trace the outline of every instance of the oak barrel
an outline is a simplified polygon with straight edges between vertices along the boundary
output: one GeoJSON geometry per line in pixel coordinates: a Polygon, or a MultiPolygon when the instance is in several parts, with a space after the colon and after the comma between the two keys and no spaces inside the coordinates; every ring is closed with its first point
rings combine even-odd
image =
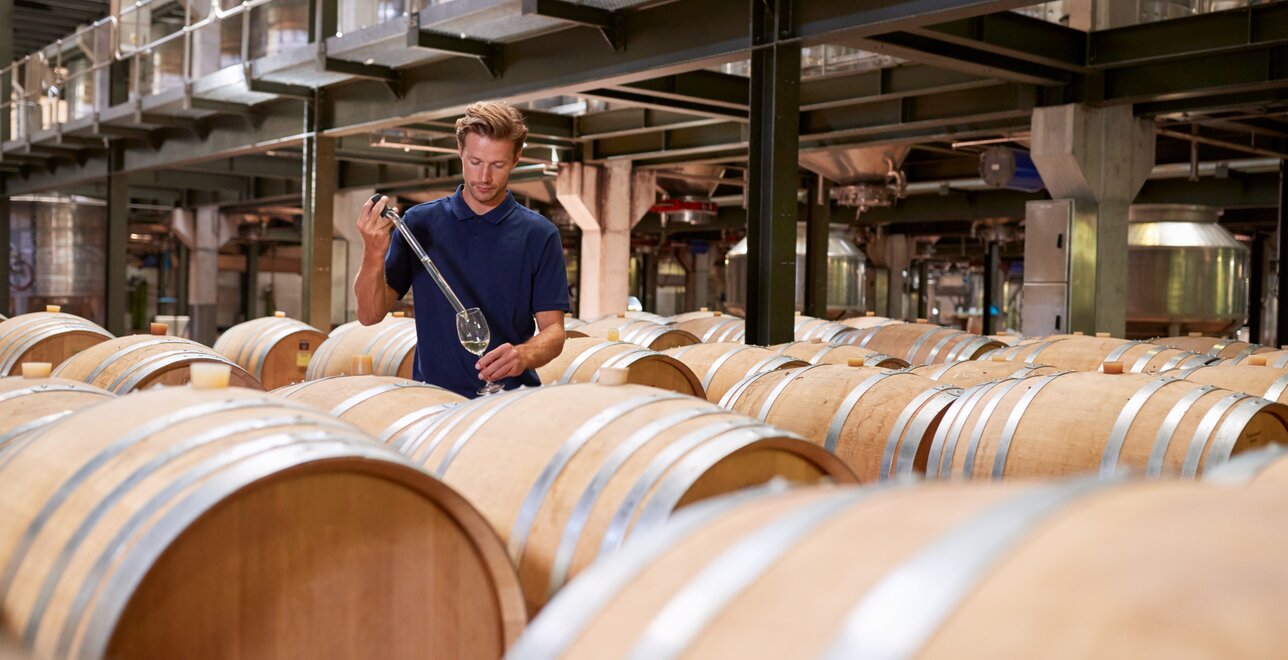
{"type": "Polygon", "coordinates": [[[885,325],[903,323],[900,321],[884,317],[872,315],[867,316],[853,317],[840,320],[839,323],[858,329],[865,329],[885,325]]]}
{"type": "Polygon", "coordinates": [[[690,321],[716,317],[741,319],[739,317],[718,311],[712,311],[704,308],[698,311],[682,313],[668,317],[669,321],[673,324],[685,323],[690,321]]]}
{"type": "Polygon", "coordinates": [[[20,315],[0,322],[0,376],[16,375],[22,362],[46,362],[57,365],[79,352],[113,338],[112,334],[88,320],[74,315],[57,312],[37,312],[20,315]]]}
{"type": "Polygon", "coordinates": [[[214,350],[228,358],[259,379],[264,388],[269,390],[304,381],[307,369],[315,351],[327,338],[326,334],[300,321],[282,317],[271,316],[251,320],[234,326],[223,333],[213,346],[214,350]]]}
{"type": "Polygon", "coordinates": [[[552,601],[510,652],[510,660],[630,658],[820,658],[827,660],[858,658],[1272,658],[1288,644],[1288,628],[1281,625],[1280,605],[1288,596],[1288,574],[1281,568],[1288,549],[1288,498],[1250,497],[1242,489],[1205,489],[1172,482],[1082,482],[1051,484],[935,485],[899,489],[809,488],[768,495],[732,495],[678,513],[669,526],[596,565],[552,601]]]}
{"type": "Polygon", "coordinates": [[[918,474],[924,471],[930,439],[943,415],[960,391],[911,373],[874,368],[833,365],[813,365],[805,368],[763,373],[747,378],[733,387],[720,402],[721,406],[794,432],[838,455],[862,481],[884,480],[899,475],[918,474]]]}
{"type": "Polygon", "coordinates": [[[1216,364],[1233,365],[1248,365],[1265,360],[1265,366],[1277,368],[1283,368],[1288,367],[1288,350],[1274,350],[1256,354],[1257,360],[1250,360],[1251,355],[1247,355],[1239,357],[1222,360],[1216,364]]]}
{"type": "Polygon", "coordinates": [[[806,362],[779,354],[769,349],[734,343],[700,344],[670,349],[664,353],[681,361],[701,379],[701,384],[708,400],[717,403],[734,384],[749,376],[767,371],[807,366],[806,362]]]}
{"type": "Polygon", "coordinates": [[[484,513],[504,539],[520,575],[530,610],[535,611],[570,578],[602,554],[614,551],[627,537],[662,524],[675,509],[696,501],[780,477],[793,482],[813,483],[825,478],[852,483],[855,477],[833,456],[787,432],[760,423],[692,397],[636,385],[579,384],[523,389],[477,399],[438,416],[430,427],[414,437],[404,434],[394,446],[465,496],[484,513]]]}
{"type": "Polygon", "coordinates": [[[902,358],[914,366],[918,366],[976,359],[990,351],[1003,347],[1001,343],[983,336],[966,333],[956,329],[925,323],[895,323],[873,327],[866,330],[859,330],[854,342],[858,346],[902,358]]]}
{"type": "Polygon", "coordinates": [[[417,333],[414,319],[387,315],[381,322],[368,326],[358,324],[352,325],[340,332],[334,331],[314,354],[308,366],[305,379],[312,380],[330,376],[352,375],[353,358],[359,355],[370,355],[373,359],[373,375],[395,376],[407,379],[412,377],[416,353],[417,333]]]}
{"type": "Polygon", "coordinates": [[[851,360],[859,360],[863,366],[881,367],[887,369],[902,369],[910,366],[905,360],[848,344],[830,344],[819,341],[806,341],[781,344],[769,347],[781,354],[809,362],[811,364],[830,364],[849,365],[851,360]]]}
{"type": "Polygon", "coordinates": [[[927,470],[927,477],[989,479],[1062,476],[1088,473],[1109,476],[1121,470],[1144,473],[1147,477],[1174,476],[1192,478],[1244,451],[1288,441],[1288,407],[1253,396],[1162,375],[1125,374],[1111,375],[1094,372],[1064,372],[992,382],[968,389],[949,409],[933,439],[927,470]]]}
{"type": "Polygon", "coordinates": [[[1153,374],[1178,369],[1185,369],[1210,363],[1214,358],[1204,355],[1144,342],[1102,337],[1061,335],[1021,344],[994,352],[990,357],[1000,356],[1008,360],[1017,360],[1032,364],[1044,364],[1067,370],[1080,371],[1099,371],[1103,362],[1121,362],[1125,370],[1132,373],[1153,374]]]}
{"type": "Polygon", "coordinates": [[[1288,368],[1278,368],[1266,366],[1236,365],[1225,365],[1219,364],[1196,367],[1190,369],[1168,372],[1167,375],[1206,385],[1210,385],[1237,392],[1242,392],[1281,403],[1288,403],[1288,368]]]}
{"type": "Polygon", "coordinates": [[[423,423],[454,405],[464,402],[466,398],[440,387],[398,377],[361,375],[363,376],[336,376],[301,383],[271,391],[271,395],[317,408],[354,425],[382,442],[388,442],[402,431],[423,423]]]}
{"type": "Polygon", "coordinates": [[[937,382],[949,384],[961,388],[967,388],[993,381],[1036,375],[1048,375],[1060,370],[1047,365],[1036,365],[1014,360],[990,360],[986,359],[916,367],[910,371],[937,382]]]}
{"type": "Polygon", "coordinates": [[[588,323],[580,319],[566,315],[564,320],[565,336],[568,338],[580,338],[589,336],[580,329],[588,323]]]}
{"type": "Polygon", "coordinates": [[[1150,343],[1156,344],[1191,352],[1204,354],[1219,359],[1235,359],[1254,354],[1271,352],[1275,350],[1271,347],[1235,340],[1201,336],[1179,336],[1151,339],[1150,343]]]}
{"type": "Polygon", "coordinates": [[[653,323],[663,325],[669,325],[675,322],[668,317],[642,311],[627,311],[623,313],[606,314],[594,319],[595,322],[615,318],[625,318],[635,320],[644,320],[653,323]]]}
{"type": "Polygon", "coordinates": [[[700,339],[687,331],[670,326],[639,319],[623,318],[611,316],[583,326],[578,330],[589,336],[604,339],[608,338],[610,331],[616,330],[621,341],[630,342],[649,349],[657,351],[700,343],[700,339]]]}
{"type": "Polygon", "coordinates": [[[688,367],[671,356],[644,348],[632,343],[589,337],[566,340],[561,354],[549,363],[537,369],[537,373],[543,384],[587,383],[596,381],[600,368],[624,368],[628,370],[628,381],[634,384],[651,386],[703,398],[705,394],[699,379],[688,367]]]}
{"type": "Polygon", "coordinates": [[[39,655],[50,657],[187,658],[268,657],[499,657],[524,624],[525,614],[515,574],[487,521],[458,494],[352,426],[313,409],[245,389],[204,390],[176,387],[133,394],[82,410],[11,443],[0,456],[0,585],[5,627],[39,655]]]}
{"type": "Polygon", "coordinates": [[[85,382],[118,394],[123,394],[157,385],[183,385],[190,381],[189,367],[195,363],[215,362],[229,365],[231,369],[231,385],[262,390],[257,378],[210,348],[191,340],[178,337],[146,335],[133,335],[119,338],[96,345],[81,352],[62,363],[53,372],[52,376],[85,382]]]}
{"type": "Polygon", "coordinates": [[[676,323],[673,327],[691,333],[705,343],[744,343],[746,330],[744,320],[738,317],[718,315],[714,315],[676,323]]]}
{"type": "Polygon", "coordinates": [[[20,434],[48,424],[79,409],[104,402],[116,396],[110,392],[82,382],[58,378],[26,378],[19,376],[0,378],[0,449],[20,434]]]}
{"type": "Polygon", "coordinates": [[[798,341],[804,341],[819,340],[825,343],[847,343],[846,338],[857,334],[857,330],[853,327],[832,321],[803,315],[796,315],[794,321],[794,338],[798,341]]]}

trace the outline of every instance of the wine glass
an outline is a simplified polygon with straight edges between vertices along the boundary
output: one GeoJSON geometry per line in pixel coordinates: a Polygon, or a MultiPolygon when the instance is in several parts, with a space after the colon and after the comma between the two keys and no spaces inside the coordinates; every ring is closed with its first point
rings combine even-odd
{"type": "MultiPolygon", "coordinates": [[[[486,320],[479,308],[475,307],[457,313],[456,320],[459,341],[466,350],[480,357],[485,353],[490,342],[490,330],[486,320]]],[[[501,384],[486,381],[484,386],[476,392],[480,397],[496,393],[502,389],[501,384]]]]}

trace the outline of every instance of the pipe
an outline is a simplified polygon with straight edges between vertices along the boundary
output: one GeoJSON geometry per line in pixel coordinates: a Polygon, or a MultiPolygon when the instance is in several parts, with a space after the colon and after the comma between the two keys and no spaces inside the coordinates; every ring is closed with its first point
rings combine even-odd
{"type": "MultiPolygon", "coordinates": [[[[985,183],[982,178],[965,178],[944,180],[922,181],[906,184],[905,195],[920,195],[939,194],[947,190],[998,190],[985,183]]],[[[1275,158],[1259,158],[1199,163],[1198,170],[1200,176],[1215,176],[1220,168],[1247,172],[1271,172],[1278,171],[1280,161],[1275,158]]],[[[1149,179],[1187,178],[1191,175],[1192,167],[1189,162],[1158,165],[1152,169],[1149,179]]]]}

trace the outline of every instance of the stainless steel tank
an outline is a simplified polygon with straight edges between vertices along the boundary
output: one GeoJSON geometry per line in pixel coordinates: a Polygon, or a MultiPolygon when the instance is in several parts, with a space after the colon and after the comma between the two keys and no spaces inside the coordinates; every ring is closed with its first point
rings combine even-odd
{"type": "MultiPolygon", "coordinates": [[[[828,245],[828,269],[827,305],[829,318],[859,314],[865,311],[865,297],[864,280],[867,260],[857,246],[847,238],[845,225],[832,225],[828,245]]],[[[745,237],[727,253],[726,288],[727,292],[726,307],[729,312],[740,316],[745,315],[747,294],[747,241],[745,237]]],[[[797,223],[795,309],[803,311],[804,299],[806,240],[805,223],[797,223]]]]}
{"type": "Polygon", "coordinates": [[[106,291],[105,287],[107,222],[105,206],[100,202],[71,197],[39,197],[32,200],[32,216],[34,220],[34,283],[31,293],[31,304],[40,310],[44,304],[62,304],[67,311],[81,315],[101,323],[106,291]]]}
{"type": "Polygon", "coordinates": [[[1135,205],[1130,208],[1128,229],[1127,332],[1129,339],[1184,335],[1189,332],[1219,335],[1231,333],[1245,323],[1247,311],[1249,249],[1216,222],[1223,211],[1212,207],[1184,205],[1135,205]]]}

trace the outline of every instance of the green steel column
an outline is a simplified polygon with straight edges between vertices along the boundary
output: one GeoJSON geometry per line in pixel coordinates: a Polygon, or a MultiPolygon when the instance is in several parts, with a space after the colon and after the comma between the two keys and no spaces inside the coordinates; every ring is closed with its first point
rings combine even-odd
{"type": "Polygon", "coordinates": [[[1288,303],[1285,299],[1285,293],[1288,289],[1288,160],[1280,160],[1280,190],[1278,210],[1277,239],[1276,251],[1277,271],[1276,341],[1269,345],[1276,346],[1288,345],[1288,303]]]}
{"type": "Polygon", "coordinates": [[[106,278],[106,317],[104,327],[115,335],[120,336],[127,333],[125,319],[129,294],[126,283],[126,259],[128,239],[129,185],[128,175],[122,173],[125,149],[118,143],[114,142],[109,147],[107,211],[108,226],[107,231],[106,278]]]}
{"type": "Polygon", "coordinates": [[[748,219],[748,246],[746,343],[756,345],[769,345],[791,341],[794,336],[793,326],[796,267],[795,243],[797,211],[801,47],[799,41],[792,41],[796,35],[794,0],[751,0],[752,12],[751,30],[754,49],[751,57],[748,219]]]}
{"type": "MultiPolygon", "coordinates": [[[[10,310],[9,260],[10,256],[10,208],[9,197],[5,191],[4,177],[0,174],[0,314],[9,315],[10,310]]],[[[8,66],[14,59],[13,54],[14,23],[13,16],[14,0],[0,0],[0,67],[8,66]]],[[[0,74],[0,103],[8,103],[12,88],[10,73],[0,74]]],[[[10,113],[7,109],[0,113],[0,143],[10,139],[10,113]]]]}
{"type": "Polygon", "coordinates": [[[259,266],[260,246],[258,242],[252,241],[245,246],[246,267],[244,273],[243,302],[243,309],[245,320],[251,320],[262,316],[258,297],[259,291],[258,283],[259,277],[259,266]]]}
{"type": "Polygon", "coordinates": [[[303,166],[302,285],[302,320],[326,332],[331,329],[331,278],[334,200],[337,181],[336,147],[334,138],[323,137],[317,134],[316,103],[305,103],[305,118],[306,130],[309,134],[304,143],[303,166]]]}
{"type": "Polygon", "coordinates": [[[806,315],[822,318],[827,316],[828,274],[828,252],[830,221],[830,185],[823,177],[815,175],[808,180],[809,191],[805,216],[806,226],[806,259],[804,293],[804,311],[806,315]]]}

